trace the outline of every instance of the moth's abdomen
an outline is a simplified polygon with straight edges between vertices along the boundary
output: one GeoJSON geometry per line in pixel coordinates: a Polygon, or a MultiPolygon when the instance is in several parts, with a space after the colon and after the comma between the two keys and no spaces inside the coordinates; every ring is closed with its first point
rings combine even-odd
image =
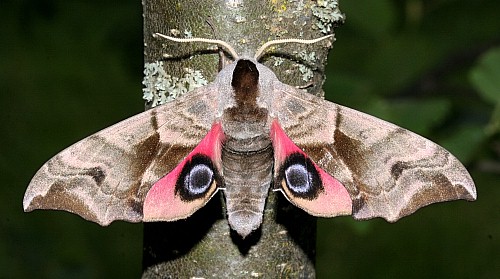
{"type": "MultiPolygon", "coordinates": [[[[273,162],[273,152],[271,142],[267,139],[261,139],[261,142],[264,147],[258,150],[247,150],[245,151],[233,149],[235,142],[229,139],[222,148],[222,167],[224,176],[228,221],[231,227],[241,236],[245,237],[260,226],[266,199],[272,178],[273,162]]],[[[238,141],[238,146],[243,142],[238,141]]]]}

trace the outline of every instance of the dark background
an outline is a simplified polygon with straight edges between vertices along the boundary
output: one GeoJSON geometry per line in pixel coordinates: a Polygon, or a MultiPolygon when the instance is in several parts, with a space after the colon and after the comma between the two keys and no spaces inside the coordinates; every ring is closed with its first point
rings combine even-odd
{"type": "MultiPolygon", "coordinates": [[[[425,1],[345,0],[340,2],[342,11],[347,14],[346,24],[337,30],[337,39],[330,57],[325,88],[329,100],[373,114],[419,133],[443,145],[466,164],[478,187],[478,201],[471,203],[460,201],[430,206],[394,224],[379,220],[359,222],[347,217],[319,220],[317,278],[496,278],[500,272],[500,144],[499,140],[500,106],[500,1],[430,0],[425,1]]],[[[32,176],[43,163],[65,147],[92,133],[143,110],[142,91],[142,14],[140,1],[84,1],[29,0],[25,1],[1,1],[0,6],[0,129],[0,173],[4,184],[0,188],[0,278],[137,278],[141,275],[142,225],[116,222],[105,229],[66,212],[38,211],[27,214],[22,211],[23,194],[32,176]]]]}

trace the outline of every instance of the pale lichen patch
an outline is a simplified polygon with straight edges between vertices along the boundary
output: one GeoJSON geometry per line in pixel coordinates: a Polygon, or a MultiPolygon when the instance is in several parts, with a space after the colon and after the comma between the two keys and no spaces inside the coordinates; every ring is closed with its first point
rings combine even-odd
{"type": "Polygon", "coordinates": [[[305,64],[300,64],[299,66],[299,70],[302,75],[302,80],[307,82],[311,80],[312,79],[314,75],[313,70],[316,68],[310,68],[312,67],[306,65],[314,65],[317,60],[316,53],[312,52],[308,54],[307,53],[307,52],[303,50],[299,52],[294,51],[294,55],[295,54],[303,61],[307,63],[305,64]]]}
{"type": "Polygon", "coordinates": [[[333,29],[335,22],[339,22],[344,20],[345,18],[344,14],[340,12],[339,6],[337,0],[319,0],[311,6],[312,12],[316,18],[315,27],[319,28],[320,31],[325,34],[329,34],[333,29]]]}
{"type": "Polygon", "coordinates": [[[285,60],[281,57],[273,57],[274,59],[275,60],[273,65],[276,67],[279,66],[284,63],[285,60]]]}
{"type": "Polygon", "coordinates": [[[188,30],[184,30],[184,34],[185,38],[193,38],[192,32],[188,30]]]}
{"type": "Polygon", "coordinates": [[[146,63],[144,68],[143,91],[143,97],[150,105],[152,107],[171,101],[184,94],[195,89],[208,84],[208,82],[202,75],[201,71],[188,68],[184,68],[185,74],[181,77],[174,77],[166,73],[164,70],[162,61],[158,61],[151,63],[146,63]]]}

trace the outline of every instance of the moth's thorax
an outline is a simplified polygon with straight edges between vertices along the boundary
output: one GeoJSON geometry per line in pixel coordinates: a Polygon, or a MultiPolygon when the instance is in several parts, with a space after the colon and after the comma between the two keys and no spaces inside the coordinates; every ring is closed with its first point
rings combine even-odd
{"type": "Polygon", "coordinates": [[[259,85],[259,72],[255,63],[249,60],[242,60],[237,61],[232,74],[231,87],[233,105],[224,109],[222,116],[222,125],[226,139],[225,146],[230,149],[237,152],[254,152],[265,148],[270,145],[269,132],[269,112],[267,108],[262,106],[258,101],[261,93],[261,89],[259,85]]]}

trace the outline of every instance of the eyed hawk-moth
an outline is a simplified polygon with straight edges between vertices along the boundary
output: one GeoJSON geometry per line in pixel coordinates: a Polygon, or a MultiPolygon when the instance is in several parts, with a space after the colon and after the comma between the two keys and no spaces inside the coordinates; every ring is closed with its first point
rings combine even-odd
{"type": "Polygon", "coordinates": [[[88,137],[67,148],[45,163],[32,179],[24,196],[24,210],[45,209],[65,210],[102,225],[107,225],[117,219],[131,222],[170,221],[186,218],[205,205],[218,190],[224,190],[229,225],[244,238],[260,226],[267,195],[270,190],[281,191],[290,202],[315,216],[330,217],[351,214],[356,220],[380,217],[392,222],[428,204],[456,199],[475,200],[476,190],[473,181],[464,166],[450,153],[435,143],[407,130],[377,118],[306,93],[297,88],[280,82],[272,71],[254,58],[236,58],[235,61],[222,69],[213,82],[175,100],[129,118],[88,137]]]}

